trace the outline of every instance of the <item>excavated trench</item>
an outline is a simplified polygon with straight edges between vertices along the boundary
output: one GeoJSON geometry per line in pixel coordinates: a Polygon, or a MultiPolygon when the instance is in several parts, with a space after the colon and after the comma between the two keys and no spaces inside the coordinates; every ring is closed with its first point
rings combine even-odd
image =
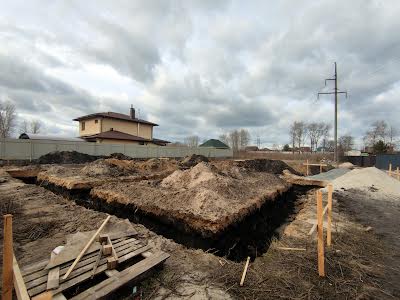
{"type": "Polygon", "coordinates": [[[123,204],[116,202],[108,203],[101,199],[95,198],[90,195],[90,189],[69,190],[45,181],[37,182],[35,175],[28,177],[15,177],[29,184],[36,184],[74,201],[79,205],[114,215],[120,218],[126,218],[133,222],[142,224],[158,234],[191,248],[197,248],[236,261],[242,261],[249,256],[253,259],[267,251],[273,238],[279,238],[286,225],[292,221],[302,206],[303,201],[301,199],[312,187],[294,186],[290,189],[273,200],[266,201],[259,209],[238,222],[227,227],[224,231],[217,234],[205,236],[189,228],[185,223],[163,216],[154,216],[139,209],[132,204],[123,204]]]}

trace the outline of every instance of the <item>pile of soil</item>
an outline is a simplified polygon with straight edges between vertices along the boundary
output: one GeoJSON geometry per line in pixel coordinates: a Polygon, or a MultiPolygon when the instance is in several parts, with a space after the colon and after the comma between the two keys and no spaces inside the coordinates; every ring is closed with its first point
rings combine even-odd
{"type": "Polygon", "coordinates": [[[38,162],[40,164],[80,164],[90,162],[92,162],[102,157],[100,156],[94,156],[82,153],[75,151],[54,151],[39,157],[38,162]]]}
{"type": "Polygon", "coordinates": [[[91,177],[106,176],[113,176],[111,177],[120,176],[125,176],[132,175],[134,172],[133,168],[129,168],[128,165],[125,166],[119,163],[127,161],[121,161],[114,159],[99,159],[95,161],[88,164],[81,169],[79,173],[83,175],[91,177]]]}
{"type": "Polygon", "coordinates": [[[177,161],[173,159],[165,159],[151,158],[153,159],[149,159],[142,162],[137,162],[136,166],[137,166],[138,169],[145,171],[157,171],[172,170],[176,170],[177,168],[177,161]]]}
{"type": "Polygon", "coordinates": [[[112,158],[120,160],[133,160],[133,158],[129,156],[125,155],[121,153],[113,153],[106,157],[108,158],[112,158]]]}
{"type": "Polygon", "coordinates": [[[284,170],[289,170],[292,174],[299,175],[303,175],[296,171],[284,162],[280,160],[259,159],[255,159],[253,160],[249,160],[237,161],[235,162],[238,167],[244,168],[255,171],[260,172],[266,172],[274,174],[282,174],[284,170]]]}
{"type": "Polygon", "coordinates": [[[238,222],[255,210],[260,208],[266,201],[272,201],[289,189],[290,185],[275,175],[263,172],[244,172],[240,179],[218,171],[218,169],[209,163],[202,162],[190,169],[176,171],[161,181],[145,181],[130,183],[120,183],[106,184],[91,189],[91,196],[107,202],[115,202],[130,206],[134,209],[138,208],[146,214],[150,214],[169,223],[183,224],[184,227],[188,227],[198,232],[204,236],[210,236],[225,229],[231,224],[238,222]]]}
{"type": "Polygon", "coordinates": [[[193,155],[189,156],[188,156],[183,159],[180,163],[180,167],[184,169],[193,167],[194,166],[201,162],[209,162],[208,158],[202,155],[191,154],[193,155]]]}

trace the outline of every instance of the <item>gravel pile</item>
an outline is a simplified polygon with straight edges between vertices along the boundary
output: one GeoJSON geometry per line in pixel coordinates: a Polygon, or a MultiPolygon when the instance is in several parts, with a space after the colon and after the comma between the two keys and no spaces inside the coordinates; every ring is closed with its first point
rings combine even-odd
{"type": "Polygon", "coordinates": [[[351,189],[355,189],[364,190],[372,192],[380,192],[389,195],[400,196],[400,181],[390,176],[384,172],[374,167],[368,167],[370,168],[356,169],[352,170],[344,175],[337,178],[331,182],[335,190],[339,190],[342,189],[346,190],[351,189]]]}

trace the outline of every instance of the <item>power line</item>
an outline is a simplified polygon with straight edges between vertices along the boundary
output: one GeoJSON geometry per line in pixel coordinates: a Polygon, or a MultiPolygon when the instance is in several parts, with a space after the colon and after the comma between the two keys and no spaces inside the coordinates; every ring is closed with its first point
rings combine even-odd
{"type": "Polygon", "coordinates": [[[334,121],[335,119],[334,126],[334,141],[335,145],[334,154],[334,160],[338,165],[338,155],[337,134],[337,124],[338,116],[337,118],[338,112],[338,94],[346,94],[346,99],[347,97],[347,91],[345,92],[339,91],[337,81],[338,81],[337,70],[337,65],[335,61],[334,66],[334,78],[331,78],[325,79],[325,87],[328,81],[334,81],[335,86],[334,87],[334,91],[332,92],[320,92],[317,94],[319,99],[320,94],[321,95],[330,94],[334,94],[335,96],[335,112],[334,121]]]}

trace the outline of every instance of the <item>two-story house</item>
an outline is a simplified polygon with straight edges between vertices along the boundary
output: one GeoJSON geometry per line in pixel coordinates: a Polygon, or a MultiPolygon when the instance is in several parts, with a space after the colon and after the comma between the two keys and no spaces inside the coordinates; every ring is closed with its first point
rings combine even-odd
{"type": "Polygon", "coordinates": [[[157,139],[153,137],[153,127],[159,125],[148,121],[136,118],[135,113],[135,109],[131,106],[129,115],[112,112],[104,112],[91,114],[79,117],[73,120],[79,122],[79,137],[89,142],[116,144],[127,143],[131,144],[164,146],[169,143],[168,141],[157,139]]]}

